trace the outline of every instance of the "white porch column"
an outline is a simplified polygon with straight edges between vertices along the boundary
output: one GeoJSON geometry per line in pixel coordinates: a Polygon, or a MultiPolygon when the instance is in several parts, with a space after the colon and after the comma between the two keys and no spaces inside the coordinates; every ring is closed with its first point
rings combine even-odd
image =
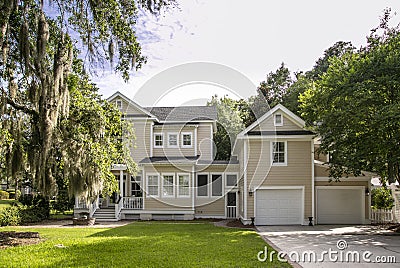
{"type": "Polygon", "coordinates": [[[75,208],[78,208],[79,204],[79,199],[76,195],[75,197],[75,208]]]}
{"type": "Polygon", "coordinates": [[[124,196],[123,181],[123,170],[120,170],[120,175],[119,182],[120,194],[122,198],[124,196]]]}

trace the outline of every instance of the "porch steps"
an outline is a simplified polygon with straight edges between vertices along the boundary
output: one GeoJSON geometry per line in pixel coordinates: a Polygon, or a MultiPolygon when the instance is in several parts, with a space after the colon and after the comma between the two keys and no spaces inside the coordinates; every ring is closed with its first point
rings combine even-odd
{"type": "Polygon", "coordinates": [[[115,208],[98,208],[93,215],[94,218],[96,218],[96,221],[117,221],[117,219],[115,217],[115,208]]]}

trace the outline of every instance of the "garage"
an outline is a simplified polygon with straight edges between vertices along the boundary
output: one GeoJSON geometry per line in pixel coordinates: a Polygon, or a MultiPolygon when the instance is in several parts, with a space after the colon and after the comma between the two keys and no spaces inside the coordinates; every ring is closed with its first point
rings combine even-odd
{"type": "Polygon", "coordinates": [[[255,194],[256,205],[255,218],[255,225],[298,225],[302,224],[303,220],[304,189],[302,187],[287,189],[258,189],[255,194]]]}
{"type": "Polygon", "coordinates": [[[362,224],[364,220],[365,209],[364,196],[364,186],[353,186],[341,187],[327,186],[325,187],[321,186],[316,188],[317,219],[317,224],[362,224]]]}

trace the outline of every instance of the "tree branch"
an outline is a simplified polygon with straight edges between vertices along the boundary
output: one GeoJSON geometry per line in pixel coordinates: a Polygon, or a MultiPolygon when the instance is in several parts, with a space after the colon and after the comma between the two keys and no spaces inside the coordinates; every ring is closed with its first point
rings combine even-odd
{"type": "Polygon", "coordinates": [[[39,115],[37,111],[28,107],[15,102],[12,98],[8,97],[6,91],[1,87],[0,86],[1,93],[4,95],[7,102],[7,103],[15,109],[31,115],[37,118],[39,115]]]}

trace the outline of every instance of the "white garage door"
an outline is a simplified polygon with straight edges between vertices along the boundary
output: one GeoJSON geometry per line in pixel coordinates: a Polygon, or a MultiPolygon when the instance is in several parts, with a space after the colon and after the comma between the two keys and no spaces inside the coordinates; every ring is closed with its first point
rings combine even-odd
{"type": "Polygon", "coordinates": [[[362,224],[364,216],[364,200],[363,189],[359,188],[353,189],[342,189],[338,188],[330,189],[317,189],[317,224],[362,224]]]}
{"type": "Polygon", "coordinates": [[[256,190],[256,206],[255,225],[287,225],[302,224],[302,218],[303,198],[302,189],[271,189],[265,190],[256,190]]]}

